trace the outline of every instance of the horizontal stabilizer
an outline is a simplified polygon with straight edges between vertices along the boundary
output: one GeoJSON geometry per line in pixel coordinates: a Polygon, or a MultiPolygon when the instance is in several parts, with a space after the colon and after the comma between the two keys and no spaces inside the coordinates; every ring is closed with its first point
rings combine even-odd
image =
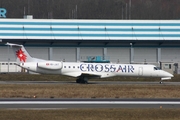
{"type": "Polygon", "coordinates": [[[23,45],[16,44],[12,43],[8,43],[8,42],[4,45],[8,45],[12,47],[13,46],[15,46],[22,47],[23,45]]]}

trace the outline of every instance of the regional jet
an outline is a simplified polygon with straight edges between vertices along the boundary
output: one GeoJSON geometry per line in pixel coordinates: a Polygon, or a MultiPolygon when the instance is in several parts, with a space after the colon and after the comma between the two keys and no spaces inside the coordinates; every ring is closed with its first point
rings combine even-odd
{"type": "Polygon", "coordinates": [[[157,67],[155,65],[151,65],[147,64],[146,65],[142,64],[122,64],[102,63],[93,63],[75,62],[71,62],[55,61],[40,59],[32,57],[30,55],[27,51],[23,45],[11,43],[7,43],[6,45],[8,45],[12,47],[16,58],[17,65],[30,71],[42,74],[59,74],[68,76],[75,77],[77,78],[76,82],[79,83],[88,83],[88,80],[94,78],[105,78],[117,76],[123,76],[144,77],[156,77],[161,78],[160,83],[164,80],[172,79],[170,78],[173,77],[173,75],[165,71],[161,70],[157,67]]]}

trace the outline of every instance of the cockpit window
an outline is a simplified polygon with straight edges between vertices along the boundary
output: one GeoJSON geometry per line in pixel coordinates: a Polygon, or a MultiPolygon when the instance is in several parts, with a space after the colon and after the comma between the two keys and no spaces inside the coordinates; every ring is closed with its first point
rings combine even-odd
{"type": "Polygon", "coordinates": [[[154,70],[161,70],[157,67],[154,67],[154,70]]]}

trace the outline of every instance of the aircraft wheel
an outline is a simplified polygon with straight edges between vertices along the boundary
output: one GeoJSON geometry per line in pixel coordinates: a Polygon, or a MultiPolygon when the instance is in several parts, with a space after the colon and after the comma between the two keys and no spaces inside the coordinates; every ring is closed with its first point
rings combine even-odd
{"type": "Polygon", "coordinates": [[[84,80],[84,84],[88,84],[88,81],[84,80]]]}
{"type": "Polygon", "coordinates": [[[89,83],[87,81],[82,79],[80,82],[80,83],[85,84],[89,83]]]}
{"type": "Polygon", "coordinates": [[[76,81],[76,83],[87,84],[88,84],[88,80],[83,78],[78,78],[76,81]]]}
{"type": "Polygon", "coordinates": [[[160,84],[162,84],[162,81],[160,81],[160,84]]]}
{"type": "Polygon", "coordinates": [[[79,78],[78,80],[77,78],[76,83],[80,83],[81,82],[79,78]]]}

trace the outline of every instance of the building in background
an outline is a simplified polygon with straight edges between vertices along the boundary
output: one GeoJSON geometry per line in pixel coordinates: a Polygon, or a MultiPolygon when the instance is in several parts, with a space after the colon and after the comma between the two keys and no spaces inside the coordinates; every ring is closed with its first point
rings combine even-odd
{"type": "Polygon", "coordinates": [[[35,19],[31,16],[27,16],[22,19],[0,19],[0,37],[1,41],[0,54],[0,61],[9,63],[11,62],[15,62],[15,58],[10,48],[4,45],[7,42],[22,44],[26,47],[28,51],[32,56],[48,60],[75,61],[79,62],[82,61],[92,61],[87,58],[91,57],[98,58],[98,60],[107,61],[114,63],[131,63],[154,64],[158,66],[164,68],[168,68],[161,65],[168,65],[166,64],[159,65],[161,63],[171,63],[173,68],[175,63],[177,69],[173,69],[177,73],[180,62],[180,20],[95,20],[73,19],[35,19]]]}

